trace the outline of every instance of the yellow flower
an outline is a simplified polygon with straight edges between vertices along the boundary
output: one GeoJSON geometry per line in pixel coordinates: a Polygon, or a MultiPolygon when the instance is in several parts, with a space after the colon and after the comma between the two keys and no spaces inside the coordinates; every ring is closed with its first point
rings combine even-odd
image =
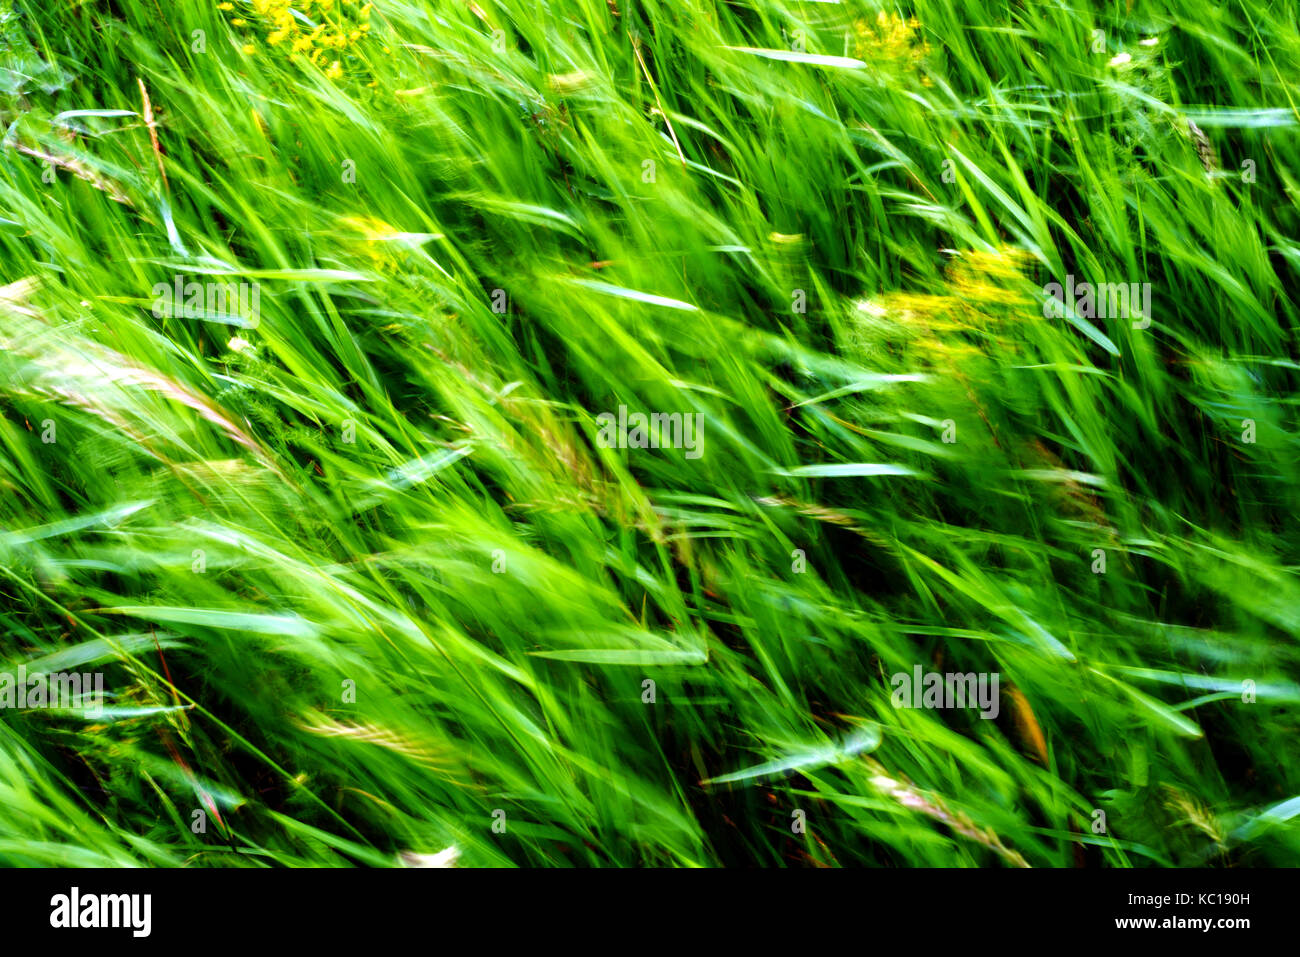
{"type": "Polygon", "coordinates": [[[917,67],[921,59],[929,53],[930,48],[921,35],[921,23],[914,18],[906,19],[899,15],[879,11],[874,28],[865,21],[860,21],[854,25],[858,38],[854,49],[858,57],[870,63],[894,68],[917,67]]]}
{"type": "Polygon", "coordinates": [[[344,217],[339,221],[358,234],[360,238],[367,242],[376,242],[387,241],[405,235],[400,228],[374,216],[365,215],[350,217],[344,217]]]}
{"type": "MultiPolygon", "coordinates": [[[[245,29],[255,28],[260,30],[268,47],[283,47],[291,59],[307,53],[311,62],[325,69],[328,77],[337,78],[343,75],[341,61],[331,61],[331,51],[345,51],[352,45],[361,43],[371,26],[366,21],[374,4],[345,10],[354,0],[244,0],[245,7],[255,12],[257,17],[237,17],[230,22],[232,26],[245,29]],[[305,12],[318,21],[319,25],[309,30],[301,24],[299,11],[305,12]],[[336,11],[333,18],[326,16],[331,11],[336,11]]],[[[258,51],[258,36],[245,33],[240,48],[248,56],[258,51]]],[[[229,0],[222,0],[215,6],[224,11],[235,11],[240,5],[229,0]]]]}

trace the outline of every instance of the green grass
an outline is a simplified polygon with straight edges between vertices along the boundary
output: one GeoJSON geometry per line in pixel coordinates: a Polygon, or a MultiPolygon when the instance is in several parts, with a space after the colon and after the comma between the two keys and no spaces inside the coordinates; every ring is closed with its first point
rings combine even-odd
{"type": "Polygon", "coordinates": [[[1297,3],[1020,3],[932,0],[886,10],[861,2],[545,0],[378,2],[366,21],[347,3],[343,46],[312,62],[285,49],[321,19],[320,3],[301,3],[297,32],[270,45],[275,13],[199,0],[16,3],[0,17],[0,410],[0,669],[101,671],[111,698],[102,717],[33,708],[0,711],[0,862],[11,865],[378,866],[455,845],[463,865],[1248,866],[1300,863],[1300,583],[1297,289],[1300,278],[1300,35],[1297,3]],[[889,678],[915,668],[1000,675],[1001,713],[894,708],[889,678]],[[176,278],[257,283],[261,321],[153,314],[154,285],[176,278]],[[1044,285],[1076,281],[1151,283],[1151,320],[1044,316],[1044,285]],[[602,448],[598,416],[618,409],[701,414],[703,450],[602,448]]]}

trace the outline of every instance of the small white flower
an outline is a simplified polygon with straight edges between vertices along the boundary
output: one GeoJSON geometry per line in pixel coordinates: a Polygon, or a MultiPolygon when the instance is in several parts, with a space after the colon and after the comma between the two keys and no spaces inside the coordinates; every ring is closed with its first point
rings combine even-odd
{"type": "Polygon", "coordinates": [[[453,868],[460,856],[460,850],[453,845],[435,854],[422,854],[410,851],[404,851],[399,854],[399,861],[404,867],[421,868],[453,868]]]}
{"type": "Polygon", "coordinates": [[[1130,54],[1126,53],[1121,53],[1110,59],[1108,66],[1117,67],[1129,63],[1132,58],[1130,54]]]}
{"type": "Polygon", "coordinates": [[[231,351],[237,352],[241,352],[252,347],[250,343],[237,335],[229,340],[228,347],[231,351]]]}
{"type": "Polygon", "coordinates": [[[1151,38],[1146,38],[1140,41],[1139,45],[1149,47],[1158,45],[1158,37],[1149,37],[1151,38]]]}

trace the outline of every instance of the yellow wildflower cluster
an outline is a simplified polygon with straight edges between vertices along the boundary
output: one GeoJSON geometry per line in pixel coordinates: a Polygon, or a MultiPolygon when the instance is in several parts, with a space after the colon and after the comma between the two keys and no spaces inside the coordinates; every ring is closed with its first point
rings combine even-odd
{"type": "Polygon", "coordinates": [[[923,58],[931,51],[921,34],[921,23],[913,17],[909,19],[882,10],[878,14],[874,23],[862,20],[855,23],[855,55],[881,72],[899,72],[910,69],[918,69],[923,58]]]}
{"type": "Polygon", "coordinates": [[[949,282],[955,295],[965,303],[986,306],[1000,305],[1011,306],[1022,305],[1029,302],[1026,292],[1027,281],[1024,270],[1032,258],[1027,251],[1009,246],[1003,246],[994,251],[968,250],[955,259],[948,269],[949,282]]]}
{"type": "Polygon", "coordinates": [[[859,303],[863,333],[869,338],[882,338],[896,347],[907,343],[924,360],[955,362],[987,354],[975,342],[1014,350],[1014,341],[1000,334],[1003,321],[1033,301],[1027,294],[1028,281],[1024,271],[1031,258],[1024,250],[1005,246],[993,251],[969,250],[960,253],[948,267],[942,294],[893,292],[859,303]]]}
{"type": "Polygon", "coordinates": [[[384,221],[370,216],[344,217],[340,223],[345,228],[341,232],[348,247],[366,260],[370,268],[383,274],[392,275],[398,271],[398,265],[393,255],[393,251],[387,241],[400,234],[397,229],[384,221]]]}
{"type": "Polygon", "coordinates": [[[265,48],[282,50],[291,60],[309,62],[325,70],[326,76],[336,80],[344,75],[344,64],[353,48],[362,41],[371,30],[370,18],[374,4],[357,0],[241,0],[237,3],[219,2],[218,10],[239,14],[230,20],[231,26],[246,31],[242,51],[248,55],[256,54],[264,43],[265,48]]]}

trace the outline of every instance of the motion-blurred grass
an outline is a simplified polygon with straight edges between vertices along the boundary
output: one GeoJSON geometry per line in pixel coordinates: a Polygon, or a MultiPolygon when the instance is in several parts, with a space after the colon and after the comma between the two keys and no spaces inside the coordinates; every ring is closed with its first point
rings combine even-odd
{"type": "Polygon", "coordinates": [[[112,697],[102,717],[32,709],[0,711],[0,862],[12,865],[378,866],[455,845],[468,865],[1274,865],[1300,862],[1300,690],[1296,286],[1300,271],[1300,35],[1296,3],[1053,4],[923,0],[905,8],[853,2],[546,0],[380,2],[18,1],[0,15],[0,279],[0,670],[101,670],[112,697]],[[889,676],[914,669],[1000,674],[1001,713],[895,709],[889,676]],[[1045,316],[1043,285],[1064,279],[1152,284],[1152,322],[1045,316]],[[619,409],[702,414],[704,451],[601,448],[595,416],[619,409]],[[152,288],[180,277],[259,284],[256,327],[228,315],[154,317],[152,288]]]}

